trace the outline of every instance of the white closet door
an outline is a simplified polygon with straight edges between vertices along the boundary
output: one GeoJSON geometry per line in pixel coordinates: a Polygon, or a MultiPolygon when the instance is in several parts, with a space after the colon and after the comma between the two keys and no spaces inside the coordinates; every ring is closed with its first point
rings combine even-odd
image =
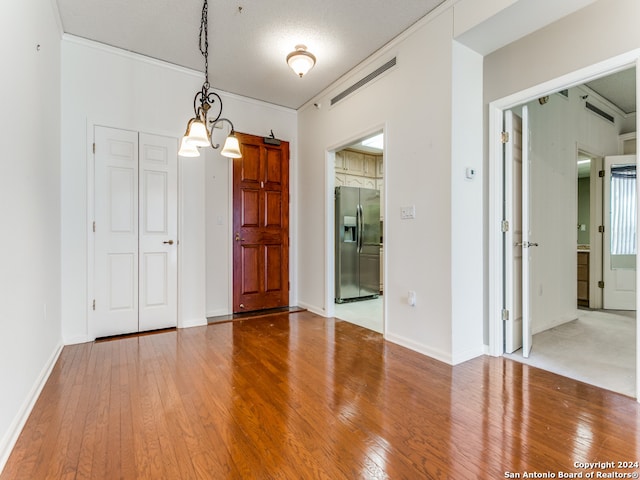
{"type": "Polygon", "coordinates": [[[92,321],[92,333],[95,338],[177,326],[177,139],[103,127],[95,127],[95,241],[94,266],[95,314],[92,321]]]}
{"type": "Polygon", "coordinates": [[[512,353],[522,347],[523,336],[522,301],[522,263],[523,259],[522,236],[522,118],[509,110],[505,112],[505,130],[508,134],[509,139],[505,146],[505,174],[504,178],[505,204],[505,219],[510,225],[505,235],[505,308],[509,313],[509,319],[504,323],[505,329],[505,353],[512,353]]]}
{"type": "Polygon", "coordinates": [[[525,104],[522,109],[522,313],[523,355],[525,358],[529,357],[532,346],[532,336],[531,299],[532,298],[531,285],[531,276],[532,256],[534,252],[533,247],[538,247],[538,243],[533,241],[535,235],[534,234],[531,218],[531,206],[533,202],[531,184],[531,171],[532,167],[531,158],[529,154],[529,127],[528,108],[525,104]]]}
{"type": "Polygon", "coordinates": [[[95,127],[95,255],[94,259],[95,283],[95,312],[92,328],[93,336],[98,337],[129,333],[138,331],[138,133],[102,127],[95,127]]]}
{"type": "Polygon", "coordinates": [[[140,149],[139,188],[140,193],[139,280],[139,330],[143,331],[176,326],[177,318],[177,140],[173,138],[140,133],[140,149]]]}

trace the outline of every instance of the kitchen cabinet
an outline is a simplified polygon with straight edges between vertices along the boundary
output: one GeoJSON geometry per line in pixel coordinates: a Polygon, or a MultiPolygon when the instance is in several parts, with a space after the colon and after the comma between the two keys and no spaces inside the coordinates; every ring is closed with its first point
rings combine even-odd
{"type": "Polygon", "coordinates": [[[377,189],[377,180],[365,177],[345,174],[341,173],[335,173],[335,187],[346,186],[364,188],[377,189]]]}
{"type": "Polygon", "coordinates": [[[587,251],[577,251],[577,305],[580,306],[589,307],[589,261],[590,253],[587,251]]]}
{"type": "Polygon", "coordinates": [[[350,175],[344,175],[345,181],[345,186],[363,188],[372,188],[365,184],[366,179],[365,177],[350,175]]]}
{"type": "Polygon", "coordinates": [[[335,168],[336,172],[359,176],[364,176],[370,178],[379,178],[381,175],[381,156],[367,154],[350,150],[342,150],[335,153],[335,168]]]}
{"type": "Polygon", "coordinates": [[[351,175],[364,175],[364,168],[365,157],[363,153],[345,150],[341,152],[343,157],[343,171],[351,175]]]}
{"type": "Polygon", "coordinates": [[[371,178],[365,177],[363,181],[364,185],[365,188],[376,189],[377,189],[377,183],[375,179],[373,178],[371,178]]]}
{"type": "Polygon", "coordinates": [[[377,160],[374,155],[370,155],[364,154],[364,176],[371,178],[377,178],[377,160]]]}
{"type": "Polygon", "coordinates": [[[343,151],[338,151],[335,155],[335,169],[336,173],[344,173],[346,170],[345,156],[345,152],[343,151]]]}

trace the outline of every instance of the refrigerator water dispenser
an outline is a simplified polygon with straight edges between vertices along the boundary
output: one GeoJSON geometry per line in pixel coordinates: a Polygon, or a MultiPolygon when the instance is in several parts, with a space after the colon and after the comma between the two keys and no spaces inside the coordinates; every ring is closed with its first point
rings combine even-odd
{"type": "Polygon", "coordinates": [[[344,216],[343,221],[344,234],[343,237],[343,242],[355,242],[357,238],[356,233],[357,221],[357,217],[353,216],[344,216]]]}

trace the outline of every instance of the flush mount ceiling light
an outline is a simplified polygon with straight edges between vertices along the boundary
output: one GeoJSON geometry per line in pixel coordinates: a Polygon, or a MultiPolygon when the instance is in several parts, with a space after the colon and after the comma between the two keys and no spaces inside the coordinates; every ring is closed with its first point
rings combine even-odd
{"type": "Polygon", "coordinates": [[[295,49],[296,50],[288,54],[286,59],[288,64],[299,77],[302,77],[315,65],[316,59],[314,55],[307,51],[307,47],[304,45],[296,45],[295,49]]]}
{"type": "Polygon", "coordinates": [[[215,149],[219,148],[220,144],[214,144],[212,137],[213,128],[218,124],[226,122],[230,125],[230,133],[226,140],[220,155],[230,158],[238,158],[242,156],[232,122],[225,118],[221,118],[222,110],[222,102],[220,96],[210,88],[208,74],[208,0],[204,0],[201,19],[199,37],[199,49],[205,60],[205,81],[201,89],[194,97],[194,117],[189,120],[178,154],[184,157],[199,157],[198,147],[210,146],[215,149]]]}

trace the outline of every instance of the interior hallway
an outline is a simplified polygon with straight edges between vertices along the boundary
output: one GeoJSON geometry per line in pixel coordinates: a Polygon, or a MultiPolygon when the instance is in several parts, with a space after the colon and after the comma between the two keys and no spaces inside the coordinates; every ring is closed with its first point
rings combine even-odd
{"type": "Polygon", "coordinates": [[[505,354],[506,357],[603,388],[636,398],[636,311],[589,310],[580,309],[578,319],[534,335],[530,358],[523,358],[521,349],[511,354],[505,354]]]}

